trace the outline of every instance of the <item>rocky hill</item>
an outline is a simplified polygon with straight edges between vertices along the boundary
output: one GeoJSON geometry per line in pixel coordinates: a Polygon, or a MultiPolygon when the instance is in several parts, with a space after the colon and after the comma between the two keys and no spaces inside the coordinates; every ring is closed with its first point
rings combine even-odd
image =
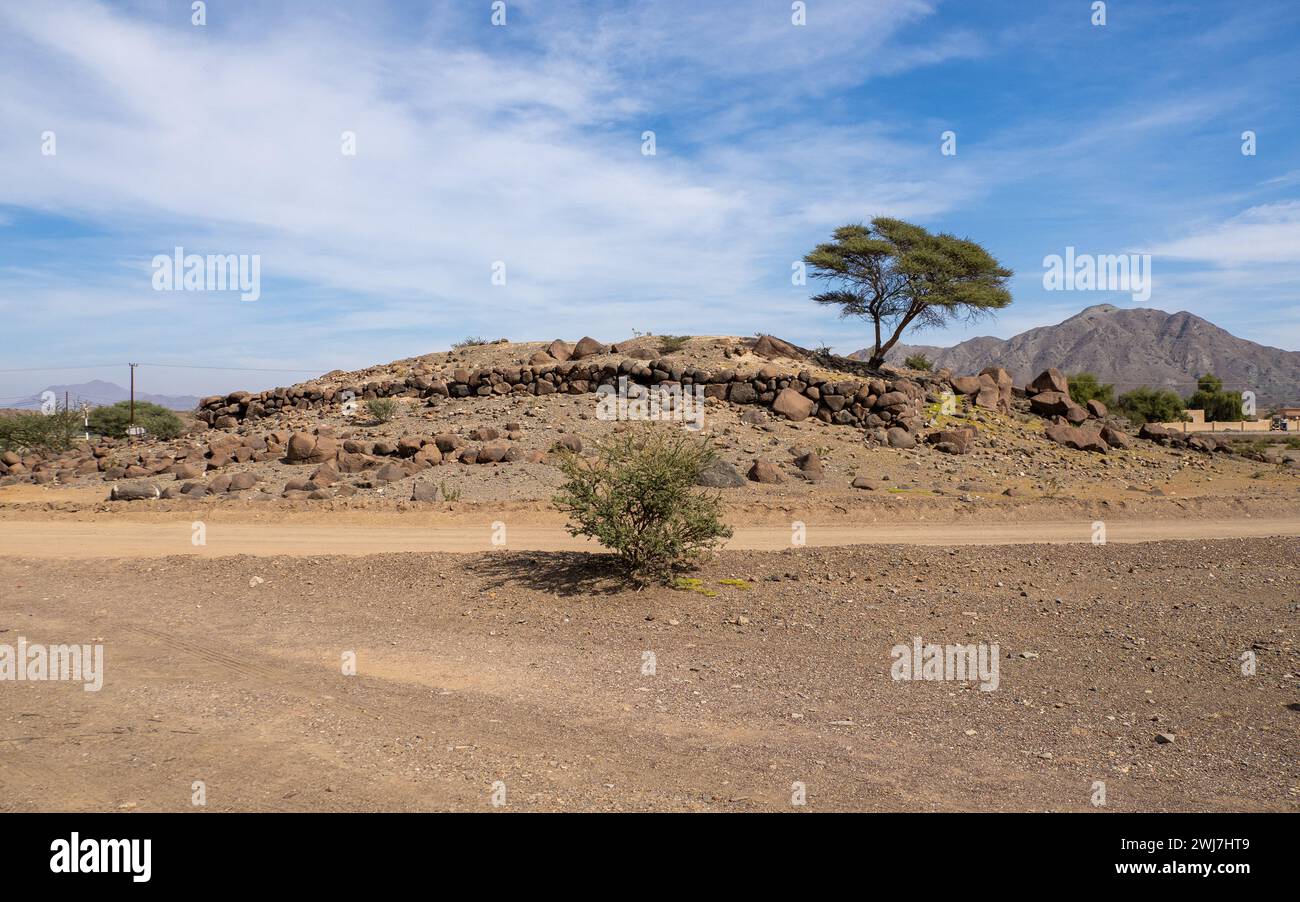
{"type": "MultiPolygon", "coordinates": [[[[1032,329],[1008,339],[976,337],[949,348],[898,344],[887,357],[889,363],[901,363],[906,356],[920,352],[955,373],[977,372],[990,365],[1005,368],[1020,385],[1051,365],[1068,372],[1091,372],[1123,393],[1141,385],[1169,388],[1185,396],[1195,390],[1195,376],[1209,371],[1220,377],[1229,391],[1254,390],[1260,408],[1300,401],[1300,352],[1277,349],[1241,339],[1203,319],[1186,312],[1170,313],[1148,308],[1123,309],[1106,303],[1088,308],[1059,324],[1032,329]]],[[[850,355],[860,360],[869,356],[869,349],[850,355]]]]}

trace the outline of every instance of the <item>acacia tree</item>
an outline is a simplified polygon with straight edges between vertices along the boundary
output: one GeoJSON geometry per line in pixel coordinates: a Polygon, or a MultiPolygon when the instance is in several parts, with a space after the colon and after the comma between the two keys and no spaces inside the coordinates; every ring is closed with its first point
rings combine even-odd
{"type": "Polygon", "coordinates": [[[1011,296],[1005,285],[1012,274],[979,244],[947,234],[933,234],[921,227],[894,218],[876,217],[869,225],[851,224],[835,229],[832,242],[820,244],[804,258],[814,277],[828,283],[832,289],[812,297],[817,304],[840,307],[840,317],[859,316],[874,323],[875,342],[868,366],[880,368],[886,355],[909,326],[924,328],[940,326],[956,318],[971,319],[1011,304],[1011,296]]]}

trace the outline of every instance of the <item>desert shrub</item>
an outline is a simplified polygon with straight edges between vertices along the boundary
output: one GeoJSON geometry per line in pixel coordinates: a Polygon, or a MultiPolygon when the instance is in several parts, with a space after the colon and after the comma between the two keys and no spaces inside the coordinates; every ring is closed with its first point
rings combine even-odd
{"type": "MultiPolygon", "coordinates": [[[[149,436],[165,440],[175,438],[181,434],[184,428],[182,421],[173,411],[154,403],[137,401],[135,405],[135,424],[145,428],[149,436]]],[[[129,401],[122,401],[115,404],[93,408],[89,415],[90,430],[116,438],[125,438],[131,419],[131,405],[129,401]]]]}
{"type": "Polygon", "coordinates": [[[452,349],[460,349],[469,347],[480,346],[489,344],[489,340],[481,336],[468,336],[465,338],[452,344],[452,349]]]}
{"type": "Polygon", "coordinates": [[[1079,405],[1086,405],[1089,400],[1097,400],[1109,407],[1115,406],[1114,385],[1100,383],[1095,374],[1084,372],[1067,375],[1071,398],[1079,405]]]}
{"type": "Polygon", "coordinates": [[[1171,422],[1180,421],[1185,418],[1183,401],[1175,392],[1165,389],[1153,389],[1145,385],[1118,397],[1117,408],[1122,414],[1138,425],[1149,422],[1171,422]]]}
{"type": "Polygon", "coordinates": [[[679,431],[648,426],[617,435],[599,448],[595,459],[584,459],[571,452],[561,452],[559,466],[566,479],[552,503],[571,517],[567,528],[571,535],[591,537],[616,554],[620,567],[633,581],[668,580],[675,571],[689,567],[732,531],[722,522],[719,493],[699,489],[695,484],[701,472],[715,459],[711,445],[679,431]]]}
{"type": "Polygon", "coordinates": [[[674,353],[683,349],[691,337],[687,335],[666,335],[659,337],[659,352],[665,355],[674,353]]]}
{"type": "Polygon", "coordinates": [[[397,413],[398,405],[395,399],[384,397],[369,399],[366,403],[367,411],[373,420],[379,423],[386,423],[392,420],[397,413]]]}
{"type": "Polygon", "coordinates": [[[48,451],[61,452],[67,450],[83,435],[81,415],[77,412],[58,410],[48,415],[32,412],[24,412],[0,417],[0,452],[7,451],[23,452],[32,451],[48,451]]]}
{"type": "Polygon", "coordinates": [[[905,358],[904,363],[906,367],[914,370],[927,371],[931,371],[933,367],[933,362],[923,354],[918,353],[905,358]]]}

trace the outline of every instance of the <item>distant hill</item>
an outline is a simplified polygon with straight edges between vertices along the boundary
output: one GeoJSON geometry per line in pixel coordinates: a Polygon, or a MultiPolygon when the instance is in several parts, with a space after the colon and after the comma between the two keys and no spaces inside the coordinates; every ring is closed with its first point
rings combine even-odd
{"type": "MultiPolygon", "coordinates": [[[[972,374],[992,364],[1007,369],[1020,386],[1051,365],[1067,373],[1085,371],[1115,385],[1118,394],[1142,385],[1169,388],[1186,397],[1195,390],[1195,376],[1210,372],[1222,379],[1226,390],[1255,392],[1259,407],[1300,402],[1300,351],[1286,351],[1241,339],[1203,319],[1184,311],[1172,314],[1149,308],[1122,309],[1105,303],[1088,308],[1058,324],[1032,329],[1008,339],[977,337],[948,348],[920,345],[895,345],[885,360],[900,365],[906,356],[920,353],[957,374],[972,374]]],[[[849,355],[857,359],[869,358],[869,348],[849,355]]]]}
{"type": "MultiPolygon", "coordinates": [[[[93,406],[109,405],[130,399],[130,391],[118,385],[100,380],[70,385],[51,385],[42,391],[53,392],[62,406],[66,393],[75,409],[83,401],[93,406]]],[[[196,396],[172,396],[147,393],[137,391],[135,400],[154,403],[173,410],[190,411],[195,409],[200,399],[196,396]]],[[[34,396],[14,403],[11,407],[28,410],[40,409],[42,392],[38,392],[34,396]]]]}

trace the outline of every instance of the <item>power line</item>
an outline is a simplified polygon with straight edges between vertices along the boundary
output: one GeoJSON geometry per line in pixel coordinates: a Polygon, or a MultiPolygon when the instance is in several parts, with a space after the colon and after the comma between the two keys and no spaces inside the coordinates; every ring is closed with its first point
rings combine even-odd
{"type": "Polygon", "coordinates": [[[148,366],[164,368],[176,368],[246,372],[308,373],[325,372],[327,371],[319,368],[301,369],[266,368],[221,367],[217,366],[164,364],[148,363],[142,363],[138,366],[148,366]]]}

